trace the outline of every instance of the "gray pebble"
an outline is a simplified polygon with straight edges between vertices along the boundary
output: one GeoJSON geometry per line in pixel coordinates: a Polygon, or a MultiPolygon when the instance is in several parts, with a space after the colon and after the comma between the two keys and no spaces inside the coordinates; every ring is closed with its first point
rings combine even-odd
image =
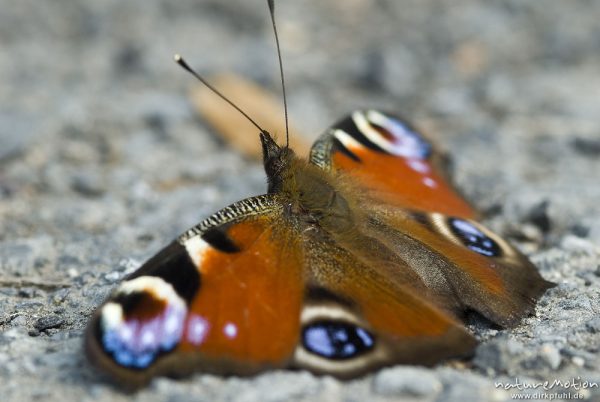
{"type": "Polygon", "coordinates": [[[560,352],[557,348],[549,344],[545,344],[547,345],[543,345],[540,351],[540,357],[551,369],[556,370],[559,366],[561,362],[561,357],[560,352]]]}
{"type": "Polygon", "coordinates": [[[19,315],[10,321],[12,327],[13,326],[25,326],[27,323],[27,316],[25,315],[19,315]]]}
{"type": "Polygon", "coordinates": [[[27,287],[19,289],[18,294],[18,296],[26,298],[32,298],[38,295],[39,293],[37,289],[36,288],[27,287]]]}
{"type": "Polygon", "coordinates": [[[597,158],[600,154],[600,139],[596,138],[585,138],[575,137],[571,143],[573,149],[582,155],[592,158],[597,158]]]}
{"type": "Polygon", "coordinates": [[[31,337],[36,337],[40,336],[41,332],[35,328],[28,331],[28,335],[31,337]]]}
{"type": "Polygon", "coordinates": [[[24,302],[18,303],[16,305],[16,310],[20,311],[23,310],[37,310],[45,306],[44,303],[37,301],[26,301],[28,302],[24,302]]]}
{"type": "Polygon", "coordinates": [[[600,333],[600,317],[595,317],[586,323],[586,327],[590,332],[595,333],[600,333]]]}
{"type": "Polygon", "coordinates": [[[90,197],[97,197],[103,194],[106,190],[105,186],[100,176],[96,174],[89,172],[80,172],[72,178],[71,186],[73,190],[85,196],[90,197]]]}
{"type": "Polygon", "coordinates": [[[43,331],[48,329],[61,327],[64,323],[64,320],[60,316],[56,315],[49,315],[39,318],[34,324],[34,328],[39,331],[43,331]]]}
{"type": "Polygon", "coordinates": [[[52,301],[56,304],[60,304],[64,302],[67,298],[69,296],[70,290],[66,288],[64,288],[58,290],[52,294],[52,301]]]}
{"type": "Polygon", "coordinates": [[[473,373],[448,369],[444,369],[439,370],[439,377],[443,385],[443,391],[436,400],[441,401],[471,402],[503,400],[506,394],[494,386],[492,381],[486,378],[472,374],[473,373]]]}
{"type": "Polygon", "coordinates": [[[537,227],[544,233],[548,232],[552,227],[552,221],[550,217],[548,212],[548,208],[550,204],[550,200],[544,200],[532,208],[529,213],[527,220],[532,223],[537,227]]]}
{"type": "Polygon", "coordinates": [[[118,281],[121,275],[119,272],[114,271],[104,275],[104,278],[107,282],[112,283],[118,281]]]}
{"type": "MultiPolygon", "coordinates": [[[[516,246],[533,259],[545,278],[562,284],[546,293],[533,316],[510,328],[497,327],[482,319],[469,327],[481,343],[474,359],[454,360],[431,369],[412,366],[398,367],[346,381],[299,372],[272,372],[248,378],[196,375],[188,378],[163,380],[135,395],[128,395],[90,367],[81,348],[88,318],[119,281],[180,232],[229,203],[265,190],[261,164],[244,159],[218,140],[204,117],[197,114],[186,90],[198,84],[169,60],[172,53],[181,50],[202,75],[233,69],[242,76],[254,78],[280,98],[274,47],[266,7],[258,0],[203,1],[115,0],[34,2],[8,0],[0,13],[1,50],[12,57],[0,57],[0,278],[8,284],[0,284],[0,402],[51,400],[105,402],[130,399],[149,402],[170,400],[335,402],[392,401],[509,401],[510,395],[493,387],[500,372],[513,378],[578,377],[600,380],[598,352],[600,268],[599,101],[600,32],[597,28],[600,2],[543,2],[459,0],[451,4],[429,0],[407,2],[380,0],[278,2],[277,13],[292,117],[300,131],[313,138],[355,107],[397,111],[452,155],[459,188],[476,207],[488,210],[484,221],[501,235],[512,234],[512,225],[519,229],[516,246]],[[48,288],[51,282],[67,284],[67,288],[48,288]],[[27,290],[9,284],[21,280],[27,290]]],[[[597,389],[588,399],[598,399],[597,389]]]]}
{"type": "Polygon", "coordinates": [[[491,370],[496,373],[509,372],[513,371],[518,365],[518,357],[524,352],[524,346],[518,341],[512,339],[502,338],[496,338],[479,346],[476,350],[475,356],[472,363],[477,367],[487,372],[491,370]]]}
{"type": "Polygon", "coordinates": [[[373,380],[372,387],[376,393],[387,396],[404,395],[418,397],[429,396],[437,394],[441,391],[442,385],[435,375],[425,369],[409,367],[396,367],[383,370],[376,375],[373,380]]]}

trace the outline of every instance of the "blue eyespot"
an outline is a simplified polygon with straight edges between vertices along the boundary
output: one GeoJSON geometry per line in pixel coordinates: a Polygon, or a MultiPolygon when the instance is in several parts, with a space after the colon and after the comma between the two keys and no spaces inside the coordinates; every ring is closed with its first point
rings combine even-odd
{"type": "Polygon", "coordinates": [[[120,298],[122,304],[114,303],[108,303],[103,309],[103,314],[99,324],[99,337],[100,343],[105,353],[112,357],[115,363],[126,368],[137,369],[143,369],[148,367],[161,355],[169,352],[175,348],[183,335],[186,312],[185,308],[172,304],[148,317],[118,317],[113,311],[123,311],[125,307],[133,307],[139,300],[139,294],[134,293],[120,298]]]}
{"type": "Polygon", "coordinates": [[[341,360],[353,358],[363,354],[374,348],[375,342],[374,337],[369,332],[362,328],[348,323],[329,321],[321,321],[309,325],[304,328],[302,336],[302,341],[305,349],[314,354],[330,359],[341,360]]]}
{"type": "Polygon", "coordinates": [[[486,235],[480,230],[468,221],[456,218],[449,218],[449,226],[452,231],[461,241],[465,246],[475,252],[488,257],[497,257],[502,254],[500,246],[492,239],[486,235]]]}
{"type": "Polygon", "coordinates": [[[407,123],[398,118],[372,110],[365,113],[365,115],[370,125],[380,135],[376,135],[371,131],[363,131],[362,134],[376,147],[382,151],[394,155],[409,159],[418,160],[425,160],[431,155],[432,151],[431,145],[415,130],[407,123]]]}
{"type": "Polygon", "coordinates": [[[419,134],[405,123],[398,119],[394,118],[388,116],[388,124],[385,128],[389,130],[396,140],[398,147],[402,150],[401,155],[414,158],[426,159],[432,154],[432,146],[419,134]]]}

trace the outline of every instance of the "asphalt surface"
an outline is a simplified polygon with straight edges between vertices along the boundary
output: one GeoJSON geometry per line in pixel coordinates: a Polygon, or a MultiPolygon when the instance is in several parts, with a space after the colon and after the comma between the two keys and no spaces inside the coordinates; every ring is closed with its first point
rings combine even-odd
{"type": "Polygon", "coordinates": [[[279,1],[277,8],[291,112],[295,126],[312,138],[349,111],[366,107],[399,112],[434,137],[453,156],[456,179],[460,188],[484,214],[484,223],[526,251],[546,279],[559,283],[540,301],[536,314],[512,330],[500,330],[474,318],[471,327],[482,342],[472,360],[433,367],[394,367],[347,383],[302,372],[272,372],[253,378],[226,378],[198,374],[182,380],[158,379],[136,394],[126,394],[89,366],[82,352],[82,336],[89,316],[121,279],[181,232],[228,203],[266,190],[262,166],[243,158],[222,143],[192,107],[187,95],[193,80],[171,61],[173,53],[180,52],[199,70],[206,73],[233,71],[277,93],[279,79],[266,5],[260,0],[201,1],[131,0],[64,1],[0,0],[0,399],[4,401],[62,400],[227,401],[412,401],[512,400],[510,396],[540,393],[542,387],[520,391],[516,385],[549,382],[547,393],[565,397],[565,392],[600,401],[600,182],[600,30],[597,22],[600,2],[547,0],[543,2],[458,0],[453,2],[372,0],[279,1]]]}

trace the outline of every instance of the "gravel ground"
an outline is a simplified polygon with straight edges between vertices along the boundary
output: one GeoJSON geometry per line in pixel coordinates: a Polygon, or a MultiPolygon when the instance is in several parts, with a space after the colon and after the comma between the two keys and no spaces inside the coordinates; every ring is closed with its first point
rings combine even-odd
{"type": "Polygon", "coordinates": [[[453,155],[459,186],[485,214],[485,223],[527,251],[546,279],[559,283],[540,302],[536,314],[511,331],[495,329],[475,318],[471,325],[482,341],[473,360],[434,367],[393,367],[349,383],[301,372],[275,372],[248,379],[196,375],[184,380],[159,379],[137,394],[125,394],[91,368],[82,353],[82,335],[89,315],[121,278],[182,231],[228,203],[265,190],[262,167],[239,156],[223,145],[193,110],[187,95],[193,81],[170,60],[179,51],[199,70],[208,73],[232,70],[278,92],[278,74],[266,6],[259,0],[127,0],[55,0],[51,2],[0,0],[0,295],[0,400],[5,401],[51,400],[292,401],[426,401],[511,400],[511,394],[526,395],[538,390],[503,390],[503,385],[575,379],[582,389],[555,385],[548,395],[568,393],[600,401],[600,390],[583,382],[600,384],[600,184],[600,77],[600,2],[547,0],[543,2],[457,0],[452,2],[372,0],[280,1],[277,9],[294,125],[313,137],[342,115],[359,106],[397,110],[430,133],[453,155]]]}

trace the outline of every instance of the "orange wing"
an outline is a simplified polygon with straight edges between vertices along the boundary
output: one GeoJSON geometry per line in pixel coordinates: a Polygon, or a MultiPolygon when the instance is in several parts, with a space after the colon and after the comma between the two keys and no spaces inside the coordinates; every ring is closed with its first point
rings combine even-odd
{"type": "Polygon", "coordinates": [[[460,312],[471,310],[478,312],[490,320],[502,326],[514,326],[525,316],[533,312],[538,298],[554,284],[543,279],[535,267],[525,256],[499,236],[475,221],[443,215],[438,213],[421,213],[403,210],[390,211],[387,207],[380,210],[373,208],[372,225],[365,231],[391,249],[400,250],[403,258],[411,268],[419,274],[436,296],[443,299],[445,304],[460,312]]]}
{"type": "Polygon", "coordinates": [[[299,319],[304,291],[300,248],[288,243],[290,234],[278,222],[281,212],[268,195],[242,201],[222,210],[182,236],[150,260],[124,282],[98,310],[89,327],[86,343],[88,353],[92,360],[128,385],[141,385],[155,374],[175,374],[198,370],[217,373],[249,374],[269,367],[286,367],[291,360],[300,334],[299,319]]]}
{"type": "Polygon", "coordinates": [[[373,267],[384,260],[370,261],[339,245],[326,233],[315,227],[306,232],[287,219],[284,210],[275,196],[266,195],[244,200],[220,211],[186,233],[150,260],[123,282],[95,314],[88,328],[85,347],[92,361],[127,386],[140,386],[156,375],[189,373],[194,370],[213,373],[246,375],[272,368],[297,367],[344,377],[351,377],[377,367],[398,363],[432,364],[448,357],[469,353],[475,345],[473,337],[447,313],[430,302],[424,294],[417,294],[407,282],[415,278],[400,274],[390,276],[373,267]]]}
{"type": "Polygon", "coordinates": [[[391,250],[395,250],[407,263],[404,269],[417,273],[438,301],[460,314],[466,310],[475,310],[502,326],[513,326],[523,317],[533,311],[537,299],[553,284],[543,279],[529,260],[511,245],[475,221],[475,211],[450,185],[440,162],[441,156],[434,151],[431,144],[407,123],[397,118],[375,111],[356,111],[329,129],[315,144],[311,152],[311,162],[328,171],[350,176],[359,187],[368,189],[368,195],[360,200],[371,221],[363,230],[391,250]]]}
{"type": "Polygon", "coordinates": [[[314,238],[307,237],[306,260],[311,269],[307,274],[307,291],[302,313],[302,339],[295,356],[294,366],[341,377],[352,377],[385,365],[398,364],[434,364],[451,357],[468,355],[475,347],[475,339],[448,312],[434,305],[435,298],[406,275],[411,270],[403,266],[402,259],[389,259],[380,253],[374,252],[374,248],[381,249],[383,245],[369,242],[369,238],[363,236],[353,247],[344,247],[332,237],[325,237],[318,233],[313,233],[314,238]]]}
{"type": "Polygon", "coordinates": [[[315,144],[311,151],[311,162],[328,170],[347,172],[363,186],[371,190],[374,197],[381,201],[406,208],[423,211],[433,211],[465,218],[471,218],[475,216],[474,210],[452,187],[446,180],[447,176],[440,168],[442,156],[434,152],[431,144],[419,133],[407,123],[398,118],[372,110],[356,111],[330,128],[315,144]]]}

